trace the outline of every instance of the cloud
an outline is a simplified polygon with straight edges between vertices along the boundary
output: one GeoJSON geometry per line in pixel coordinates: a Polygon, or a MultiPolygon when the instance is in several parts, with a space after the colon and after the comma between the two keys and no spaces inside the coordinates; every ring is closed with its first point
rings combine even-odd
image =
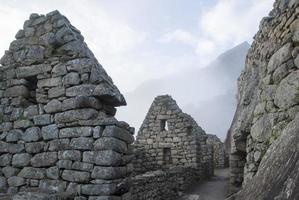
{"type": "Polygon", "coordinates": [[[218,0],[215,4],[209,7],[201,7],[198,22],[198,27],[194,30],[176,29],[168,32],[160,37],[159,41],[163,43],[174,43],[188,45],[193,48],[194,51],[201,61],[198,65],[204,66],[222,52],[242,42],[246,41],[251,42],[254,35],[258,29],[260,20],[272,9],[273,0],[250,0],[246,1],[234,0],[218,0]],[[195,32],[198,34],[193,34],[190,32],[195,32]]]}
{"type": "Polygon", "coordinates": [[[184,44],[191,45],[191,46],[196,44],[198,40],[195,36],[188,32],[184,30],[180,29],[176,29],[176,30],[167,33],[163,35],[162,36],[158,41],[164,43],[168,43],[172,42],[184,44]]]}
{"type": "MultiPolygon", "coordinates": [[[[103,2],[88,0],[70,0],[62,1],[56,0],[46,1],[28,0],[25,5],[20,1],[4,1],[0,0],[1,4],[0,11],[0,18],[5,20],[0,20],[1,31],[0,32],[0,38],[6,38],[1,40],[0,41],[0,58],[4,53],[4,51],[8,49],[9,45],[14,39],[15,35],[19,29],[22,29],[24,21],[28,19],[30,14],[33,12],[41,14],[45,14],[57,9],[70,20],[72,24],[80,30],[85,38],[87,44],[104,67],[108,73],[121,87],[125,88],[132,87],[133,82],[127,83],[128,82],[124,77],[124,72],[131,68],[140,68],[140,63],[138,63],[132,59],[128,60],[128,57],[142,45],[147,38],[147,34],[143,31],[138,29],[134,25],[124,18],[116,17],[107,9],[105,7],[103,2]]],[[[119,15],[125,16],[127,11],[119,15]]],[[[138,76],[137,72],[133,74],[138,76]]]]}
{"type": "Polygon", "coordinates": [[[203,8],[201,14],[199,18],[199,30],[200,34],[199,37],[201,38],[198,43],[196,49],[197,54],[201,57],[209,59],[213,57],[226,49],[244,41],[248,41],[251,42],[254,35],[257,31],[259,26],[258,26],[261,19],[268,14],[271,9],[273,4],[273,0],[250,0],[246,1],[234,0],[218,0],[218,2],[213,6],[209,8],[203,8]]]}

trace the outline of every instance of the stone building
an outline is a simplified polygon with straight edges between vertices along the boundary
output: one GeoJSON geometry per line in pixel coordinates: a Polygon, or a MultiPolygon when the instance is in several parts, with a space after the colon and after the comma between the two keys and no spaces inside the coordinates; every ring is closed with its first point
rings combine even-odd
{"type": "Polygon", "coordinates": [[[299,0],[276,0],[273,8],[268,17],[263,18],[260,24],[259,30],[255,36],[251,47],[247,55],[245,68],[240,77],[238,83],[238,104],[234,119],[230,129],[231,150],[230,163],[230,189],[232,193],[242,189],[236,196],[236,199],[244,199],[248,200],[263,199],[298,199],[299,195],[299,181],[298,177],[299,161],[298,147],[299,137],[299,52],[299,0]]]}
{"type": "Polygon", "coordinates": [[[52,193],[78,200],[103,198],[108,199],[130,199],[129,186],[129,176],[132,170],[130,163],[134,131],[126,122],[118,122],[114,117],[116,111],[115,107],[126,105],[124,98],[105,71],[88,48],[79,30],[72,26],[66,17],[62,16],[57,10],[45,15],[32,14],[25,22],[22,30],[18,31],[16,38],[10,45],[9,49],[1,59],[0,72],[0,193],[11,195],[22,192],[17,195],[15,199],[29,199],[51,197],[45,193],[52,193]]]}
{"type": "MultiPolygon", "coordinates": [[[[182,179],[182,186],[172,186],[173,188],[177,187],[182,190],[195,179],[202,179],[213,174],[213,159],[212,146],[206,144],[207,136],[205,132],[195,121],[192,117],[182,111],[171,97],[167,95],[163,95],[155,98],[138,133],[134,144],[136,155],[136,159],[134,162],[134,170],[137,174],[148,173],[145,177],[139,177],[139,179],[134,179],[138,182],[145,183],[153,182],[154,185],[156,182],[152,180],[158,180],[156,184],[159,184],[159,180],[163,179],[167,183],[180,184],[180,180],[173,183],[174,179],[178,180],[182,179]],[[162,172],[154,173],[149,177],[150,171],[163,170],[164,174],[162,172]],[[173,174],[180,175],[179,177],[172,176],[173,174]],[[176,168],[176,172],[172,174],[172,173],[176,168]],[[159,178],[155,179],[158,175],[159,178]]],[[[164,189],[164,191],[156,191],[152,193],[167,193],[166,189],[172,185],[168,184],[170,186],[162,185],[156,187],[159,188],[164,189]]],[[[138,199],[147,199],[141,197],[141,194],[138,199]]],[[[171,199],[173,198],[165,197],[163,199],[171,199]]],[[[143,184],[143,187],[147,187],[147,184],[143,184]]],[[[156,199],[154,196],[149,199],[156,199]]]]}
{"type": "Polygon", "coordinates": [[[213,156],[214,162],[214,167],[217,168],[227,168],[228,166],[229,159],[228,154],[225,148],[224,143],[222,143],[220,139],[215,135],[209,134],[207,134],[208,138],[207,139],[207,144],[209,144],[213,146],[213,150],[214,154],[213,156]]]}

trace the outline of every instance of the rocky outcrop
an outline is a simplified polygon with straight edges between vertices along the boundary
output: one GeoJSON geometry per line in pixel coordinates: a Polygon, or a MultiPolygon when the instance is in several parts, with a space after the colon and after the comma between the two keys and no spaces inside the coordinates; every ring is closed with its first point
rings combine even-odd
{"type": "Polygon", "coordinates": [[[114,117],[116,111],[115,107],[127,104],[124,98],[105,71],[88,48],[79,30],[72,26],[66,17],[55,11],[45,15],[32,14],[29,20],[25,21],[23,29],[16,34],[16,38],[0,61],[0,185],[0,193],[6,193],[8,199],[19,191],[23,192],[11,198],[16,199],[60,199],[67,198],[80,200],[89,199],[112,199],[129,198],[131,165],[130,166],[134,129],[124,122],[118,122],[114,117]],[[46,193],[54,193],[53,198],[46,193]]]}
{"type": "Polygon", "coordinates": [[[236,195],[236,199],[244,199],[248,200],[259,199],[298,199],[299,195],[298,162],[299,158],[298,151],[298,133],[299,120],[298,116],[299,106],[299,54],[299,2],[296,0],[276,0],[274,7],[270,14],[261,21],[259,30],[255,37],[246,59],[246,66],[239,79],[238,84],[238,104],[234,119],[230,129],[231,141],[231,149],[230,164],[231,168],[230,181],[230,193],[242,190],[236,195]]]}

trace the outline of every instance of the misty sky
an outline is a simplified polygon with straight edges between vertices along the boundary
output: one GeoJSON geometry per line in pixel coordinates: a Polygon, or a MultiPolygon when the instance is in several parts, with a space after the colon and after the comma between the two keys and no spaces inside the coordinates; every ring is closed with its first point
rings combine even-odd
{"type": "MultiPolygon", "coordinates": [[[[221,53],[245,41],[251,42],[254,35],[258,29],[259,21],[268,14],[272,7],[274,0],[96,0],[42,0],[0,0],[0,50],[2,56],[18,30],[22,28],[24,22],[32,12],[44,14],[57,9],[69,19],[73,25],[81,31],[88,45],[123,94],[133,91],[145,82],[170,76],[174,74],[181,74],[187,71],[204,67],[213,60],[221,53]]],[[[129,121],[133,126],[139,126],[133,121],[129,121]]],[[[128,115],[133,114],[128,111],[128,115]]]]}

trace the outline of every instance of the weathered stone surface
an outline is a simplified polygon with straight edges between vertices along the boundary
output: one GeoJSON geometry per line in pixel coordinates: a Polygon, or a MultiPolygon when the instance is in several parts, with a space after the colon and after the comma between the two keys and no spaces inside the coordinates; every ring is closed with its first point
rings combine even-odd
{"type": "Polygon", "coordinates": [[[121,140],[115,139],[117,138],[109,137],[104,137],[97,139],[94,144],[94,149],[97,150],[111,150],[122,153],[123,152],[127,152],[127,144],[121,140]]]}
{"type": "Polygon", "coordinates": [[[59,135],[60,138],[64,138],[81,137],[88,137],[92,135],[92,128],[90,127],[74,127],[72,128],[65,128],[60,130],[59,135]]]}
{"type": "Polygon", "coordinates": [[[4,154],[0,155],[0,166],[3,166],[1,167],[5,166],[10,165],[12,159],[12,155],[10,154],[4,154]]]}
{"type": "Polygon", "coordinates": [[[7,187],[7,182],[5,177],[1,176],[0,177],[0,192],[4,192],[7,187]]]}
{"type": "Polygon", "coordinates": [[[12,154],[19,153],[24,151],[24,144],[21,143],[15,144],[10,143],[8,146],[8,152],[12,154]]]}
{"type": "Polygon", "coordinates": [[[290,57],[291,59],[292,45],[291,43],[287,43],[287,44],[280,48],[277,52],[273,54],[269,61],[267,68],[269,73],[272,72],[279,66],[283,63],[287,61],[290,57]]]}
{"type": "Polygon", "coordinates": [[[32,121],[28,120],[17,120],[19,121],[15,121],[14,124],[14,128],[17,129],[23,128],[23,129],[27,128],[31,126],[33,126],[33,125],[32,121]]]}
{"type": "Polygon", "coordinates": [[[72,166],[72,169],[77,170],[83,171],[92,172],[93,168],[93,164],[91,164],[83,162],[74,162],[72,166]]]}
{"type": "Polygon", "coordinates": [[[41,141],[42,142],[37,142],[27,143],[25,144],[25,148],[26,152],[31,153],[39,153],[43,151],[44,151],[44,149],[46,145],[46,143],[41,141]]]}
{"type": "Polygon", "coordinates": [[[57,77],[53,78],[43,79],[39,80],[37,84],[38,88],[51,87],[56,87],[61,85],[62,83],[62,78],[60,77],[57,77]]]}
{"type": "Polygon", "coordinates": [[[295,98],[299,95],[299,70],[298,70],[289,74],[286,78],[282,80],[277,89],[276,94],[274,99],[274,103],[281,108],[286,109],[298,104],[299,100],[295,98]]]}
{"type": "Polygon", "coordinates": [[[47,178],[52,179],[58,179],[59,177],[59,168],[55,166],[53,167],[47,168],[46,170],[46,174],[47,178]]]}
{"type": "Polygon", "coordinates": [[[244,199],[248,200],[261,199],[296,199],[298,195],[298,176],[293,174],[298,174],[298,157],[294,140],[298,140],[298,89],[299,84],[297,63],[298,51],[297,33],[299,29],[297,16],[298,12],[298,1],[292,1],[279,0],[275,1],[273,10],[270,12],[270,16],[263,19],[260,25],[260,29],[256,35],[251,47],[246,58],[246,65],[238,81],[238,106],[230,130],[228,141],[231,141],[230,172],[230,192],[234,193],[240,190],[232,199],[244,199]]]}
{"type": "Polygon", "coordinates": [[[49,151],[57,151],[67,149],[69,148],[70,140],[68,139],[55,139],[57,140],[53,140],[49,142],[49,151]]]}
{"type": "Polygon", "coordinates": [[[42,127],[41,132],[42,136],[44,140],[50,140],[57,139],[58,137],[59,132],[58,128],[56,124],[51,124],[53,125],[50,125],[42,127]]]}
{"type": "Polygon", "coordinates": [[[92,172],[91,177],[94,179],[101,179],[110,180],[122,178],[126,176],[127,172],[127,171],[126,167],[109,167],[95,166],[92,172]]]}
{"type": "Polygon", "coordinates": [[[99,109],[102,107],[102,103],[97,99],[94,97],[81,96],[77,96],[74,98],[70,98],[63,101],[62,105],[62,109],[63,111],[72,109],[83,108],[92,108],[99,109]]]}
{"type": "Polygon", "coordinates": [[[80,138],[75,138],[71,139],[70,146],[72,149],[87,150],[92,150],[93,148],[93,140],[92,138],[78,137],[80,138]]]}
{"type": "Polygon", "coordinates": [[[62,178],[65,180],[73,182],[86,182],[88,181],[90,177],[90,173],[88,172],[79,171],[71,170],[64,170],[62,174],[62,178]]]}
{"type": "Polygon", "coordinates": [[[55,200],[59,199],[59,195],[45,193],[29,192],[21,192],[17,194],[12,197],[12,200],[55,200]]]}
{"type": "MultiPolygon", "coordinates": [[[[113,82],[88,48],[80,31],[73,27],[67,19],[57,11],[45,15],[31,14],[29,19],[24,23],[23,30],[18,31],[16,38],[12,43],[1,60],[0,75],[0,197],[18,200],[25,199],[35,200],[74,199],[78,200],[97,199],[122,199],[123,194],[128,192],[130,184],[123,183],[115,173],[112,180],[92,180],[91,174],[97,164],[107,167],[112,166],[117,168],[121,166],[131,172],[130,159],[126,157],[125,152],[102,151],[88,154],[94,150],[93,145],[96,139],[101,138],[105,126],[119,126],[115,132],[107,133],[106,138],[114,138],[126,144],[134,139],[132,135],[125,135],[131,130],[128,124],[118,122],[114,117],[116,111],[115,106],[125,105],[125,100],[113,82]],[[94,196],[80,193],[83,184],[103,184],[103,196],[94,196]],[[105,184],[115,184],[115,195],[108,195],[111,191],[105,184]],[[55,195],[51,193],[60,193],[55,195]]],[[[96,176],[100,176],[99,172],[95,171],[96,176]]],[[[129,153],[133,153],[131,146],[129,153]]]]}
{"type": "Polygon", "coordinates": [[[12,166],[17,167],[24,167],[29,165],[31,157],[33,157],[30,154],[26,153],[22,153],[20,154],[15,154],[12,159],[12,166]]]}
{"type": "Polygon", "coordinates": [[[61,111],[62,109],[62,105],[60,101],[55,99],[52,100],[45,106],[44,107],[45,112],[48,113],[56,113],[61,111]]]}
{"type": "Polygon", "coordinates": [[[102,195],[100,196],[110,195],[116,192],[116,185],[114,184],[103,184],[99,185],[93,184],[85,184],[87,185],[82,185],[82,194],[89,195],[102,195]]]}
{"type": "Polygon", "coordinates": [[[49,99],[60,97],[64,95],[65,93],[65,88],[63,87],[54,87],[48,90],[48,98],[51,98],[49,99]]]}
{"type": "Polygon", "coordinates": [[[32,142],[37,141],[41,138],[40,129],[39,127],[33,127],[26,129],[25,133],[22,136],[22,140],[26,141],[27,142],[32,142]]]}
{"type": "Polygon", "coordinates": [[[67,111],[61,113],[55,114],[55,122],[58,123],[63,123],[76,121],[81,120],[87,120],[96,118],[98,114],[96,110],[92,109],[87,109],[88,108],[84,109],[80,109],[67,111]]]}
{"type": "Polygon", "coordinates": [[[27,88],[28,87],[26,87],[22,85],[18,86],[14,86],[10,88],[6,89],[5,93],[4,91],[4,96],[7,97],[16,97],[21,96],[27,98],[29,96],[29,92],[27,88]]]}
{"type": "Polygon", "coordinates": [[[39,167],[52,166],[56,163],[58,158],[57,157],[57,153],[55,152],[43,152],[45,153],[40,153],[35,155],[31,160],[31,165],[34,167],[39,167]]]}
{"type": "Polygon", "coordinates": [[[58,158],[60,159],[67,160],[80,161],[81,159],[81,152],[77,150],[67,150],[63,151],[59,151],[58,154],[58,158]]]}
{"type": "Polygon", "coordinates": [[[237,194],[236,200],[246,199],[275,199],[279,198],[284,199],[296,199],[296,195],[298,195],[299,188],[298,181],[299,157],[298,150],[297,152],[298,147],[299,135],[298,136],[299,128],[299,114],[297,114],[296,118],[291,122],[287,126],[282,133],[282,134],[270,147],[264,156],[262,160],[256,175],[255,175],[251,181],[247,183],[241,192],[237,194]]]}
{"type": "Polygon", "coordinates": [[[128,144],[131,144],[134,140],[134,136],[128,132],[116,126],[107,126],[104,130],[102,135],[108,137],[114,137],[124,141],[128,144]]]}
{"type": "Polygon", "coordinates": [[[80,78],[78,73],[72,72],[70,73],[69,73],[66,75],[64,77],[62,81],[63,84],[66,85],[78,85],[80,82],[80,78]]]}
{"type": "Polygon", "coordinates": [[[51,124],[51,116],[49,114],[45,114],[43,115],[38,115],[33,117],[34,123],[36,125],[47,125],[51,124]]]}
{"type": "Polygon", "coordinates": [[[13,130],[9,131],[9,132],[6,137],[6,141],[9,142],[15,142],[21,139],[23,132],[21,130],[17,129],[13,130]]]}
{"type": "Polygon", "coordinates": [[[13,177],[8,178],[8,185],[12,187],[16,187],[20,186],[25,185],[25,179],[21,177],[15,176],[11,176],[13,177]]]}
{"type": "Polygon", "coordinates": [[[57,164],[58,168],[61,169],[72,169],[72,161],[70,160],[59,160],[57,164]]]}
{"type": "Polygon", "coordinates": [[[28,167],[24,167],[20,172],[18,175],[20,177],[31,179],[41,179],[45,178],[45,169],[39,168],[28,167]]]}
{"type": "Polygon", "coordinates": [[[22,67],[17,68],[16,70],[16,74],[18,78],[23,78],[35,76],[39,74],[42,74],[51,71],[51,66],[43,64],[39,64],[41,65],[34,65],[22,67]]]}
{"type": "Polygon", "coordinates": [[[42,191],[49,192],[55,192],[60,193],[64,191],[65,191],[66,187],[66,183],[65,181],[57,180],[41,180],[39,183],[39,187],[42,191]]]}
{"type": "Polygon", "coordinates": [[[121,154],[118,153],[111,150],[107,150],[103,151],[87,151],[83,153],[83,162],[92,163],[102,166],[118,166],[121,164],[122,158],[121,154]]]}
{"type": "Polygon", "coordinates": [[[18,168],[10,167],[12,166],[7,166],[3,168],[2,167],[2,172],[6,178],[13,177],[11,176],[16,176],[20,170],[18,168]]]}
{"type": "Polygon", "coordinates": [[[71,87],[66,90],[66,96],[69,97],[75,97],[80,95],[85,96],[92,96],[94,91],[95,87],[94,85],[88,85],[84,84],[84,85],[75,86],[71,87]]]}

